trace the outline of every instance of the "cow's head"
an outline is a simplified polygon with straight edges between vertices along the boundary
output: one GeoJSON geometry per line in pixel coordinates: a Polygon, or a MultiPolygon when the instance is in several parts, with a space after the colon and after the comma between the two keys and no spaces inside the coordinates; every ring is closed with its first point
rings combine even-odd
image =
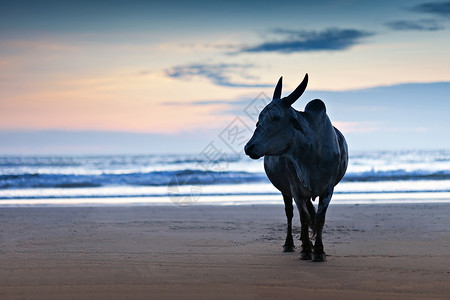
{"type": "Polygon", "coordinates": [[[285,152],[289,147],[294,135],[294,130],[298,130],[302,131],[301,125],[293,109],[291,109],[291,105],[302,95],[306,88],[308,80],[307,73],[300,85],[287,97],[281,98],[282,82],[282,76],[279,80],[274,92],[273,99],[260,113],[253,136],[245,146],[245,153],[253,159],[258,159],[265,155],[279,155],[285,152]]]}

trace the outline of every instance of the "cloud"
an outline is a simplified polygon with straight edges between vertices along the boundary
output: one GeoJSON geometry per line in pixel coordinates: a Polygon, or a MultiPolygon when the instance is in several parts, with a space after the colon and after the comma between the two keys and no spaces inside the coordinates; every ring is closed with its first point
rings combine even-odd
{"type": "Polygon", "coordinates": [[[355,29],[346,29],[330,28],[322,31],[313,31],[276,29],[272,32],[283,36],[282,40],[278,41],[266,42],[255,46],[242,48],[239,52],[267,52],[290,53],[299,52],[322,51],[334,51],[345,50],[358,43],[359,43],[362,38],[373,35],[373,33],[368,32],[355,29]]]}
{"type": "Polygon", "coordinates": [[[198,101],[187,102],[175,101],[167,101],[162,103],[165,105],[172,105],[176,106],[180,105],[195,106],[214,105],[223,104],[229,104],[233,101],[221,100],[200,100],[198,101]]]}
{"type": "Polygon", "coordinates": [[[402,31],[436,31],[444,29],[444,27],[434,20],[426,19],[423,20],[413,21],[405,20],[401,20],[385,23],[385,27],[386,26],[393,30],[402,31]]]}
{"type": "Polygon", "coordinates": [[[450,18],[450,1],[440,1],[438,2],[429,2],[417,5],[412,8],[412,10],[416,12],[427,13],[432,14],[436,16],[450,18]]]}
{"type": "Polygon", "coordinates": [[[245,87],[256,88],[271,87],[273,84],[267,84],[255,83],[256,77],[246,74],[246,69],[254,67],[252,64],[191,64],[189,65],[175,66],[169,69],[165,70],[165,74],[171,78],[188,79],[196,77],[203,77],[208,79],[216,85],[228,87],[245,87]],[[234,81],[230,78],[233,75],[238,75],[244,80],[240,82],[234,81]],[[248,82],[249,80],[253,82],[248,82]]]}
{"type": "MultiPolygon", "coordinates": [[[[437,20],[429,19],[424,19],[415,21],[407,20],[401,20],[389,22],[383,24],[393,30],[404,31],[436,31],[446,29],[437,20]]],[[[439,1],[435,2],[428,2],[416,5],[410,8],[410,10],[415,12],[431,14],[438,17],[450,18],[450,1],[439,1]]]]}

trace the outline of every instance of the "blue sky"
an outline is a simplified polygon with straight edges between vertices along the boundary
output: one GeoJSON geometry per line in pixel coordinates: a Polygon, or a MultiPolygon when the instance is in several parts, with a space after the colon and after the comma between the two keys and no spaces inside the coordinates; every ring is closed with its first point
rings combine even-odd
{"type": "Polygon", "coordinates": [[[295,88],[305,73],[310,75],[308,91],[294,106],[301,110],[309,99],[320,98],[324,100],[333,123],[345,133],[352,149],[450,148],[448,133],[450,125],[444,112],[448,111],[450,72],[450,1],[342,1],[228,1],[223,3],[207,1],[1,1],[0,10],[0,153],[117,153],[198,152],[214,140],[225,149],[236,150],[224,144],[221,133],[237,120],[252,129],[253,121],[244,110],[262,94],[271,95],[278,78],[284,76],[284,93],[295,88]]]}

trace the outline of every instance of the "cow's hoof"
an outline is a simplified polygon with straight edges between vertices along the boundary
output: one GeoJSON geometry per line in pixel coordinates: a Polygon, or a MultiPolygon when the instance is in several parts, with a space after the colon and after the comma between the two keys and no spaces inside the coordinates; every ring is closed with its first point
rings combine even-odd
{"type": "Polygon", "coordinates": [[[324,253],[320,253],[318,254],[313,254],[312,257],[312,261],[315,262],[325,262],[326,260],[326,254],[324,253]]]}
{"type": "Polygon", "coordinates": [[[283,252],[294,252],[294,250],[295,246],[293,245],[284,245],[283,248],[283,252]]]}
{"type": "Polygon", "coordinates": [[[312,258],[312,253],[310,252],[303,252],[303,250],[300,254],[300,260],[311,260],[312,258]]]}

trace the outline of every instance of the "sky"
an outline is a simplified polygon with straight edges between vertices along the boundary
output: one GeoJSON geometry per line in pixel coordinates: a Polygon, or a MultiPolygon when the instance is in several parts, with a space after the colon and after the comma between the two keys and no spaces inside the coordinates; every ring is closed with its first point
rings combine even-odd
{"type": "Polygon", "coordinates": [[[283,76],[283,96],[294,89],[307,72],[310,78],[307,91],[293,106],[301,111],[309,100],[319,98],[325,102],[330,119],[346,136],[351,150],[450,148],[450,121],[444,112],[449,111],[450,85],[450,1],[362,1],[352,0],[330,1],[178,1],[61,1],[0,1],[0,154],[178,153],[183,152],[200,152],[212,144],[223,151],[242,152],[242,144],[251,134],[258,109],[269,101],[279,77],[283,76]],[[244,133],[237,139],[232,130],[244,133]]]}

